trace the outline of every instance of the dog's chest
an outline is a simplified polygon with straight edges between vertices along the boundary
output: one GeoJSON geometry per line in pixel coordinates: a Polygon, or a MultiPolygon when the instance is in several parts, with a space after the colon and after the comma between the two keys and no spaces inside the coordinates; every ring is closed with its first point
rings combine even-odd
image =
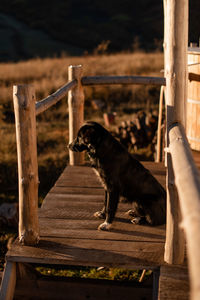
{"type": "Polygon", "coordinates": [[[105,175],[102,171],[103,170],[100,170],[95,167],[93,168],[99,179],[105,189],[106,190],[107,190],[107,186],[106,182],[105,175]]]}

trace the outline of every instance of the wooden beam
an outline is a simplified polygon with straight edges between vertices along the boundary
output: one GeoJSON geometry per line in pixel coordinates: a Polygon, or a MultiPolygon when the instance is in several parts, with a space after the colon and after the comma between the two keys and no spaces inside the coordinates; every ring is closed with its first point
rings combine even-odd
{"type": "Polygon", "coordinates": [[[161,86],[160,92],[159,105],[159,113],[158,120],[157,137],[157,141],[156,158],[156,162],[160,162],[161,160],[162,153],[161,152],[162,149],[161,148],[162,141],[161,140],[162,123],[163,106],[164,90],[164,86],[161,86]]]}
{"type": "Polygon", "coordinates": [[[16,284],[16,264],[15,262],[11,262],[7,261],[5,267],[1,284],[0,293],[0,299],[3,300],[12,300],[14,297],[15,288],[16,284]]]}
{"type": "Polygon", "coordinates": [[[69,82],[52,94],[40,101],[36,103],[36,115],[37,115],[43,112],[55,104],[64,97],[65,97],[70,89],[72,89],[77,86],[77,81],[75,80],[73,80],[69,82]]]}
{"type": "MultiPolygon", "coordinates": [[[[165,63],[166,91],[167,130],[167,147],[169,147],[169,127],[175,122],[179,121],[185,127],[187,90],[187,82],[188,78],[187,73],[187,62],[188,30],[188,0],[179,1],[169,0],[164,0],[165,28],[164,32],[165,34],[164,41],[165,63]]],[[[167,157],[167,217],[166,236],[165,253],[164,258],[167,263],[174,264],[181,264],[184,259],[184,235],[179,226],[181,219],[178,196],[174,182],[174,177],[171,156],[168,152],[167,157]]]]}
{"type": "MultiPolygon", "coordinates": [[[[69,81],[73,81],[76,80],[77,84],[75,88],[73,90],[69,90],[68,95],[69,118],[69,143],[71,143],[76,137],[79,129],[83,123],[84,119],[84,95],[83,88],[81,83],[82,71],[82,67],[83,66],[80,65],[76,66],[69,66],[68,71],[68,73],[69,81]]],[[[79,165],[84,163],[84,153],[79,153],[69,150],[69,164],[72,165],[79,165]]]]}
{"type": "Polygon", "coordinates": [[[82,83],[82,85],[98,85],[117,84],[133,84],[146,85],[144,84],[153,85],[160,85],[158,86],[165,85],[166,83],[165,78],[161,77],[154,77],[134,76],[88,76],[86,77],[82,77],[81,81],[82,83]]]}
{"type": "Polygon", "coordinates": [[[15,116],[17,146],[18,164],[19,197],[19,239],[22,244],[33,245],[37,244],[39,237],[38,212],[38,172],[37,153],[36,130],[35,101],[35,96],[34,87],[27,85],[15,85],[13,91],[13,96],[15,116]]]}
{"type": "Polygon", "coordinates": [[[170,146],[170,152],[172,156],[172,159],[175,176],[175,181],[178,191],[183,219],[181,224],[184,229],[186,236],[187,243],[188,263],[190,276],[191,294],[191,299],[194,300],[200,299],[200,286],[199,282],[200,274],[200,253],[199,249],[200,241],[200,177],[199,172],[194,162],[193,158],[183,127],[177,123],[173,126],[171,128],[169,132],[170,146]]]}

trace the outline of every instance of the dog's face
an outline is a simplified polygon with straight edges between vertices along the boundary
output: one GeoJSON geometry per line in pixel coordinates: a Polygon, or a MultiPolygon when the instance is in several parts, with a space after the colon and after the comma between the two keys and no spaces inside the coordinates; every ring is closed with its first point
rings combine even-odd
{"type": "Polygon", "coordinates": [[[101,137],[100,132],[99,132],[101,127],[99,127],[100,125],[94,122],[88,122],[80,128],[78,132],[77,137],[70,145],[69,143],[69,149],[76,152],[81,152],[85,150],[88,151],[92,148],[94,148],[101,137]]]}

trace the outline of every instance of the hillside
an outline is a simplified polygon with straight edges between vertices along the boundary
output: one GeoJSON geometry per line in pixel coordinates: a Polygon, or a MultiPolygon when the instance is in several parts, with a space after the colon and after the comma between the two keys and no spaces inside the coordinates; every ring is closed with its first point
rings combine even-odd
{"type": "MultiPolygon", "coordinates": [[[[139,47],[148,50],[162,48],[163,32],[163,13],[162,0],[124,0],[123,2],[119,0],[109,0],[105,1],[91,0],[60,0],[56,1],[50,0],[0,0],[0,28],[1,36],[3,41],[0,47],[0,61],[25,59],[37,56],[47,56],[60,55],[64,52],[70,55],[79,55],[85,53],[92,52],[104,41],[109,41],[107,49],[108,52],[115,52],[125,50],[132,50],[139,47]]],[[[200,0],[190,0],[190,33],[189,37],[190,41],[197,42],[200,35],[199,30],[200,24],[199,20],[200,0]]]]}
{"type": "MultiPolygon", "coordinates": [[[[132,50],[139,47],[148,50],[162,48],[163,32],[163,13],[162,0],[124,0],[123,2],[119,0],[114,1],[110,0],[104,1],[92,0],[57,0],[59,1],[45,0],[0,0],[0,27],[1,37],[3,41],[0,47],[0,61],[19,60],[38,56],[42,57],[47,56],[61,55],[63,52],[69,55],[80,55],[84,53],[92,52],[104,41],[109,41],[106,52],[115,52],[125,50],[132,50]]],[[[198,41],[199,35],[199,16],[200,0],[190,0],[190,41],[198,41]]]]}

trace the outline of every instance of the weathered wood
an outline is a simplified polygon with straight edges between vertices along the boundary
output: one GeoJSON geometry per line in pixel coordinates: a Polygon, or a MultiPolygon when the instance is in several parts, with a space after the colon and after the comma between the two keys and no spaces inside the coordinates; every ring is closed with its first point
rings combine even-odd
{"type": "MultiPolygon", "coordinates": [[[[75,80],[77,81],[77,85],[74,89],[69,91],[68,94],[69,119],[69,143],[71,143],[76,137],[79,129],[83,123],[84,119],[84,95],[82,86],[81,82],[82,72],[82,67],[83,66],[80,65],[76,66],[69,66],[68,71],[69,82],[70,81],[75,80]]],[[[69,151],[69,161],[70,165],[78,165],[83,164],[84,160],[84,153],[77,153],[70,150],[69,151]]]]}
{"type": "Polygon", "coordinates": [[[16,134],[17,144],[18,166],[19,194],[19,239],[21,243],[30,244],[30,245],[37,244],[39,237],[38,214],[37,216],[38,206],[38,171],[37,156],[36,133],[35,101],[35,93],[32,86],[24,85],[14,86],[13,94],[14,108],[15,112],[16,134]]]}
{"type": "Polygon", "coordinates": [[[189,141],[190,145],[191,148],[195,150],[200,151],[200,120],[199,116],[200,112],[200,48],[196,48],[195,47],[194,51],[190,51],[188,54],[188,61],[189,75],[188,88],[187,111],[187,120],[186,129],[187,137],[189,141]],[[196,51],[195,50],[195,49],[198,49],[198,52],[196,51]]]}
{"type": "MultiPolygon", "coordinates": [[[[94,242],[94,247],[98,240],[118,241],[120,246],[123,247],[124,240],[130,243],[140,242],[148,244],[149,243],[156,243],[164,245],[165,235],[165,226],[155,227],[139,226],[135,226],[129,222],[131,221],[124,214],[123,218],[116,218],[113,224],[113,229],[109,233],[102,231],[97,230],[98,225],[101,223],[101,220],[93,219],[88,217],[80,219],[56,219],[50,218],[44,214],[41,214],[40,220],[41,236],[46,237],[55,237],[70,239],[76,237],[76,239],[80,239],[80,244],[82,239],[89,239],[94,242]]],[[[156,247],[154,252],[157,252],[156,247]]]]}
{"type": "Polygon", "coordinates": [[[3,300],[12,300],[14,295],[16,283],[16,263],[14,262],[6,262],[6,263],[5,267],[1,284],[0,293],[0,299],[3,300]]]}
{"type": "Polygon", "coordinates": [[[177,299],[185,300],[189,300],[189,281],[187,267],[185,266],[174,266],[164,265],[166,266],[161,266],[160,271],[159,283],[159,287],[158,300],[179,300],[177,299]]]}
{"type": "Polygon", "coordinates": [[[86,77],[82,77],[82,81],[81,79],[83,85],[94,85],[121,84],[125,85],[126,84],[137,84],[146,85],[144,84],[153,85],[166,85],[165,78],[161,77],[155,77],[135,76],[88,76],[86,77]]]}
{"type": "Polygon", "coordinates": [[[175,124],[171,129],[169,133],[170,143],[170,150],[172,157],[173,166],[175,174],[175,181],[178,191],[180,199],[180,204],[183,217],[182,226],[186,234],[187,245],[190,276],[191,292],[191,299],[200,299],[200,287],[199,283],[200,273],[200,254],[199,250],[200,240],[200,179],[199,170],[196,168],[189,145],[186,138],[183,127],[181,125],[175,124]]]}
{"type": "Polygon", "coordinates": [[[77,80],[73,80],[69,82],[62,87],[60,88],[55,92],[47,97],[36,103],[36,115],[38,115],[57,103],[60,100],[67,95],[69,91],[77,86],[77,80]]]}
{"type": "Polygon", "coordinates": [[[139,284],[135,282],[118,282],[111,280],[103,280],[68,278],[60,278],[60,279],[53,277],[48,278],[44,277],[45,278],[40,278],[34,281],[27,280],[25,281],[18,281],[15,294],[15,300],[30,299],[30,290],[31,292],[31,298],[35,300],[45,300],[43,299],[53,300],[57,299],[62,300],[66,300],[66,298],[72,300],[80,300],[91,299],[100,300],[104,299],[115,300],[130,300],[130,295],[134,295],[134,300],[148,300],[152,299],[152,282],[148,283],[139,284]]]}
{"type": "Polygon", "coordinates": [[[40,263],[47,264],[72,265],[83,266],[97,266],[114,267],[132,269],[153,269],[159,267],[163,262],[163,254],[164,242],[146,242],[136,241],[132,242],[126,241],[107,240],[101,239],[97,240],[85,239],[49,237],[42,237],[38,246],[34,247],[22,246],[16,243],[12,249],[7,254],[7,259],[18,262],[40,263]]]}
{"type": "MultiPolygon", "coordinates": [[[[164,0],[165,24],[164,51],[165,49],[165,66],[166,88],[166,99],[167,121],[167,148],[169,145],[169,141],[168,137],[170,125],[179,120],[185,127],[187,88],[187,50],[188,40],[187,42],[188,34],[188,0],[180,1],[164,0]]],[[[168,152],[167,157],[167,226],[166,237],[165,260],[167,263],[174,264],[182,263],[184,258],[184,236],[182,231],[179,227],[180,220],[179,203],[174,181],[173,171],[170,154],[168,152]]]]}
{"type": "MultiPolygon", "coordinates": [[[[102,266],[133,268],[156,268],[163,263],[163,256],[165,236],[165,226],[157,226],[157,227],[133,225],[130,221],[130,217],[124,213],[132,207],[125,203],[120,203],[116,217],[111,232],[98,231],[97,228],[103,220],[96,219],[93,215],[95,211],[102,208],[104,197],[104,191],[102,187],[93,189],[92,187],[95,182],[94,177],[97,177],[92,168],[81,166],[68,166],[64,172],[64,177],[73,178],[73,188],[77,192],[70,194],[57,193],[59,189],[68,189],[65,187],[57,187],[58,182],[46,198],[40,210],[39,217],[41,241],[37,247],[21,247],[17,242],[9,251],[6,259],[24,262],[53,263],[67,265],[102,266]],[[85,194],[84,189],[79,186],[84,177],[90,182],[90,187],[87,188],[90,194],[85,194]],[[95,191],[100,190],[102,194],[91,194],[95,191]]],[[[152,166],[152,171],[160,177],[165,177],[165,169],[162,164],[158,163],[146,162],[145,165],[152,166]]]]}
{"type": "Polygon", "coordinates": [[[162,142],[161,139],[161,135],[162,127],[161,129],[162,123],[163,106],[164,90],[164,86],[161,86],[160,92],[159,105],[159,113],[158,120],[157,137],[157,145],[156,152],[157,150],[156,157],[156,162],[160,162],[161,160],[161,154],[162,156],[161,149],[162,151],[161,146],[162,142]]]}

